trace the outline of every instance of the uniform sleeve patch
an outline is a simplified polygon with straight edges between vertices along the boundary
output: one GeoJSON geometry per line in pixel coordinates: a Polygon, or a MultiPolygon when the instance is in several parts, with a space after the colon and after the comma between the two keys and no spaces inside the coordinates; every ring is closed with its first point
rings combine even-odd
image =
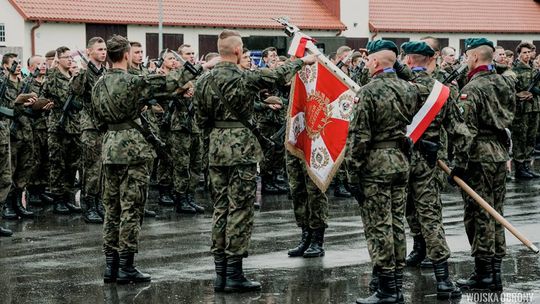
{"type": "Polygon", "coordinates": [[[466,100],[468,96],[467,94],[461,94],[460,96],[460,100],[466,100]]]}

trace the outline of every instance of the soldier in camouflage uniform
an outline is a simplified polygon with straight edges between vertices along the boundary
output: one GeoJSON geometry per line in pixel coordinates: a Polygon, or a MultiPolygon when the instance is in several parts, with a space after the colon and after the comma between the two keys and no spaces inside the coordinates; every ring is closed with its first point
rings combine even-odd
{"type": "MultiPolygon", "coordinates": [[[[107,124],[107,131],[104,136],[102,151],[102,159],[104,167],[104,183],[103,202],[105,207],[104,236],[103,250],[105,254],[107,265],[103,281],[123,283],[150,281],[150,276],[140,272],[133,266],[134,255],[138,250],[138,238],[148,190],[149,176],[149,161],[157,156],[147,139],[149,131],[148,126],[141,126],[141,111],[147,103],[143,101],[155,96],[157,92],[168,92],[183,86],[190,79],[185,72],[176,85],[169,87],[164,75],[135,76],[127,72],[130,46],[129,42],[121,36],[115,36],[107,42],[108,55],[114,66],[95,84],[92,95],[92,103],[98,124],[107,124]]],[[[198,67],[198,71],[202,71],[202,67],[198,67]]]]}
{"type": "MultiPolygon", "coordinates": [[[[10,125],[10,144],[11,160],[12,186],[7,199],[4,215],[5,219],[17,219],[18,217],[33,218],[33,213],[27,210],[22,204],[23,192],[30,180],[34,164],[33,153],[33,137],[30,119],[22,115],[17,115],[10,125]]],[[[14,55],[7,58],[3,58],[3,65],[7,72],[6,79],[7,86],[3,97],[3,103],[7,104],[9,108],[15,108],[15,101],[23,86],[23,82],[20,78],[21,76],[21,64],[14,55]],[[16,69],[13,71],[9,71],[15,61],[16,69]]]]}
{"type": "MultiPolygon", "coordinates": [[[[506,189],[506,162],[509,158],[508,152],[509,140],[505,128],[509,127],[514,117],[515,99],[514,82],[496,73],[492,63],[494,48],[492,42],[484,38],[465,39],[465,45],[469,70],[468,77],[469,81],[461,91],[459,105],[474,140],[455,147],[461,154],[456,154],[454,167],[451,176],[457,176],[463,179],[498,212],[502,215],[506,189]]],[[[503,226],[497,222],[466,193],[462,192],[465,203],[464,218],[465,227],[475,262],[475,271],[469,279],[458,280],[458,285],[463,289],[481,289],[502,290],[501,271],[502,258],[506,255],[505,236],[503,226]]]]}
{"type": "MultiPolygon", "coordinates": [[[[44,193],[49,182],[49,173],[50,169],[49,165],[48,146],[47,142],[48,137],[46,121],[48,112],[53,105],[51,101],[40,112],[34,113],[38,116],[34,118],[32,123],[33,133],[33,145],[35,165],[33,169],[33,174],[30,183],[27,188],[30,195],[28,201],[31,203],[50,202],[51,198],[44,193]]],[[[37,55],[31,57],[29,61],[30,64],[29,69],[32,74],[37,69],[39,72],[36,77],[32,78],[30,84],[30,92],[36,93],[38,97],[41,96],[47,70],[47,66],[44,57],[37,55]]]]}
{"type": "Polygon", "coordinates": [[[94,37],[89,40],[87,46],[87,50],[89,57],[89,66],[85,69],[81,70],[78,75],[75,75],[71,83],[73,91],[83,101],[83,107],[80,113],[81,128],[82,158],[82,183],[83,189],[82,193],[81,204],[84,210],[84,220],[88,223],[103,223],[104,210],[101,201],[102,188],[101,181],[102,174],[101,169],[102,165],[100,160],[102,139],[103,135],[101,130],[99,130],[93,118],[93,109],[91,105],[91,96],[93,86],[105,71],[105,67],[102,65],[106,59],[106,48],[105,41],[100,37],[94,37]]]}
{"type": "Polygon", "coordinates": [[[414,87],[405,81],[398,79],[394,66],[398,52],[397,46],[392,41],[379,40],[368,43],[368,61],[366,65],[373,79],[358,92],[359,101],[354,111],[354,117],[350,127],[348,140],[347,159],[351,189],[361,207],[361,214],[371,260],[378,269],[378,288],[371,297],[357,299],[357,303],[403,303],[403,296],[401,290],[403,270],[405,264],[406,246],[404,217],[409,167],[407,156],[405,135],[406,127],[411,121],[417,104],[418,94],[414,87]]]}
{"type": "Polygon", "coordinates": [[[50,71],[43,86],[43,97],[50,99],[54,104],[48,118],[48,128],[49,136],[48,141],[50,168],[50,190],[54,200],[54,212],[58,214],[68,214],[71,212],[81,212],[81,208],[75,205],[73,201],[72,194],[74,188],[76,173],[80,166],[81,145],[80,138],[80,115],[78,113],[82,106],[79,99],[74,99],[70,109],[64,115],[64,121],[63,125],[60,124],[64,105],[69,100],[72,93],[70,84],[71,76],[69,69],[72,63],[72,58],[70,54],[70,50],[66,47],[60,47],[56,50],[58,61],[58,66],[50,71]]]}
{"type": "Polygon", "coordinates": [[[533,58],[531,57],[532,43],[524,42],[518,45],[516,52],[518,59],[512,70],[514,71],[517,77],[516,90],[518,92],[517,99],[515,123],[512,126],[513,152],[513,157],[515,169],[515,177],[521,179],[539,178],[540,175],[531,168],[532,159],[540,117],[540,90],[538,86],[534,87],[532,93],[527,91],[532,79],[536,72],[531,68],[530,63],[533,58]]]}
{"type": "MultiPolygon", "coordinates": [[[[263,88],[271,89],[278,84],[284,84],[287,76],[299,70],[303,64],[302,59],[291,62],[275,69],[264,69],[257,71],[243,71],[237,66],[243,54],[243,45],[239,32],[225,30],[219,35],[218,48],[222,61],[212,71],[200,77],[196,85],[195,98],[197,105],[197,120],[202,131],[209,136],[208,154],[209,158],[209,177],[214,210],[212,228],[212,245],[211,250],[214,257],[217,277],[214,286],[215,290],[232,292],[254,290],[260,290],[260,284],[246,279],[243,274],[242,259],[247,257],[253,225],[254,207],[256,192],[257,163],[262,160],[262,151],[254,135],[246,125],[253,123],[253,97],[263,88]]],[[[312,64],[316,58],[310,58],[312,64]]]]}
{"type": "MultiPolygon", "coordinates": [[[[0,210],[4,210],[4,205],[10,191],[11,185],[11,176],[12,178],[11,169],[10,144],[10,135],[9,128],[10,120],[2,115],[0,115],[0,210]]],[[[0,236],[12,236],[12,231],[1,226],[0,227],[0,236]]],[[[3,75],[0,75],[0,87],[4,87],[5,82],[9,80],[3,75]]],[[[2,98],[0,101],[0,106],[7,107],[7,102],[2,98]]]]}
{"type": "MultiPolygon", "coordinates": [[[[447,260],[450,256],[450,250],[446,241],[442,216],[442,203],[440,195],[441,182],[438,174],[439,170],[436,166],[436,162],[439,158],[440,140],[443,127],[448,131],[453,141],[462,141],[470,134],[465,126],[452,96],[449,97],[437,115],[417,142],[411,160],[411,168],[409,178],[409,190],[406,208],[407,220],[412,219],[420,226],[420,234],[414,236],[415,244],[421,244],[423,256],[419,254],[413,262],[420,263],[426,255],[427,246],[427,256],[433,263],[437,284],[437,297],[441,299],[461,297],[461,291],[450,281],[447,260]]],[[[436,82],[429,74],[428,67],[434,60],[434,51],[426,42],[406,42],[401,47],[406,55],[405,62],[411,69],[413,73],[413,82],[420,84],[426,89],[420,92],[425,103],[436,82]]],[[[413,259],[409,256],[406,261],[409,266],[413,259]]],[[[417,110],[424,104],[419,103],[417,110]]]]}

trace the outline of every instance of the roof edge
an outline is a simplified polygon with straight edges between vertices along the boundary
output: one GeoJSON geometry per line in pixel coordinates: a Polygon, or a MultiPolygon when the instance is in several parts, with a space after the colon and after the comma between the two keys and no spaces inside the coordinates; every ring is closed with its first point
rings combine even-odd
{"type": "Polygon", "coordinates": [[[15,0],[8,0],[8,1],[22,17],[26,20],[30,20],[29,16],[25,13],[23,9],[17,4],[15,0]]]}
{"type": "Polygon", "coordinates": [[[377,31],[380,33],[477,33],[500,34],[540,34],[540,30],[533,30],[515,31],[511,30],[505,31],[483,30],[476,29],[474,30],[470,30],[464,29],[466,30],[446,29],[412,29],[414,28],[407,29],[402,28],[398,29],[392,28],[382,28],[376,27],[377,31]]]}

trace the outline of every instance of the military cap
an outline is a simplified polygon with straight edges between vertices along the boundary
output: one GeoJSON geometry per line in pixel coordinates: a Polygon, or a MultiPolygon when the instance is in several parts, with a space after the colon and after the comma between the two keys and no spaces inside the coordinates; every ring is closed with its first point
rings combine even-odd
{"type": "Polygon", "coordinates": [[[471,50],[481,46],[484,45],[490,46],[493,50],[494,52],[495,50],[493,42],[485,38],[469,38],[465,40],[465,51],[471,50]]]}
{"type": "Polygon", "coordinates": [[[401,48],[405,54],[415,54],[422,55],[430,57],[434,56],[435,52],[426,42],[422,41],[409,41],[411,42],[406,42],[401,45],[401,48]]]}
{"type": "Polygon", "coordinates": [[[395,43],[391,41],[387,40],[376,40],[368,42],[367,46],[367,50],[369,54],[373,54],[380,51],[384,50],[388,50],[393,51],[397,56],[399,52],[397,47],[395,43]]]}

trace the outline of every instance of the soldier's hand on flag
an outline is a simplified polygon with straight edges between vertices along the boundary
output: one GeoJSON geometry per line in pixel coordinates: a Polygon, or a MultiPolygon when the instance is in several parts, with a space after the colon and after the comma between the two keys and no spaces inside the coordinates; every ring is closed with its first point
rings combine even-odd
{"type": "Polygon", "coordinates": [[[319,55],[312,54],[310,55],[304,56],[304,57],[300,59],[307,65],[311,65],[317,62],[317,58],[319,55]]]}

